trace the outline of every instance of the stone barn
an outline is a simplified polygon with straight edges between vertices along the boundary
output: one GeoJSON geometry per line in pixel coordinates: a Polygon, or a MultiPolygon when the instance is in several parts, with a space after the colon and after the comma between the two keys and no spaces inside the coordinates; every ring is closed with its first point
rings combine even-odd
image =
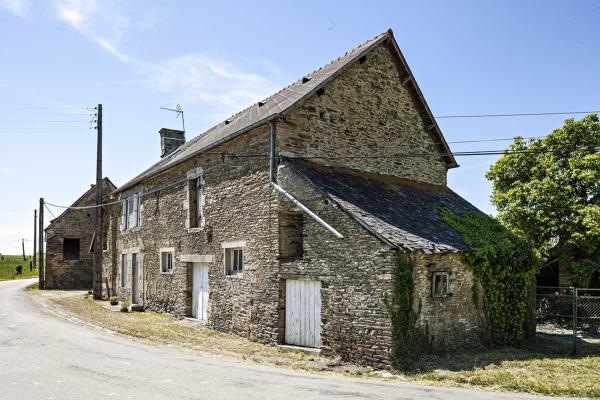
{"type": "MultiPolygon", "coordinates": [[[[92,289],[93,248],[92,244],[94,235],[95,213],[94,209],[74,209],[78,207],[94,206],[96,202],[96,185],[91,185],[91,188],[72,204],[71,208],[67,209],[55,219],[51,220],[49,225],[45,228],[46,238],[46,256],[44,276],[45,289],[92,289]]],[[[104,178],[102,190],[106,200],[110,194],[117,188],[108,178],[104,178]]]]}
{"type": "Polygon", "coordinates": [[[414,271],[415,293],[421,309],[419,324],[426,326],[437,351],[479,344],[485,334],[483,314],[473,301],[473,277],[461,261],[460,252],[468,250],[458,233],[445,224],[439,213],[440,206],[459,212],[476,209],[447,187],[447,170],[458,166],[391,32],[387,31],[186,142],[184,131],[161,129],[161,159],[115,191],[122,204],[110,210],[108,252],[103,269],[113,294],[150,309],[202,320],[208,327],[232,333],[267,344],[310,347],[360,363],[384,366],[391,362],[391,324],[383,299],[392,292],[396,252],[411,254],[417,263],[414,271]]]}

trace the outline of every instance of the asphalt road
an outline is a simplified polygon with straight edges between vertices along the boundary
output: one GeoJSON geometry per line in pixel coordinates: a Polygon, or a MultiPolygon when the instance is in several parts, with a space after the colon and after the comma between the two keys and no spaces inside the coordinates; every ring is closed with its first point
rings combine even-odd
{"type": "Polygon", "coordinates": [[[414,384],[381,382],[339,377],[317,376],[280,369],[248,365],[181,353],[138,343],[123,337],[69,322],[44,311],[21,290],[32,280],[0,282],[0,400],[58,399],[206,399],[283,399],[287,400],[320,399],[533,399],[533,396],[420,386],[414,384]]]}

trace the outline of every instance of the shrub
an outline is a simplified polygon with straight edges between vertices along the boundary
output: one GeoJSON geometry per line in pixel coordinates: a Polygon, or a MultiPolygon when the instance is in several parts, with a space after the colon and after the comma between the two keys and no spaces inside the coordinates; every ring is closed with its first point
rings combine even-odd
{"type": "Polygon", "coordinates": [[[129,303],[126,299],[125,301],[121,302],[121,312],[125,312],[125,313],[129,312],[129,303]]]}

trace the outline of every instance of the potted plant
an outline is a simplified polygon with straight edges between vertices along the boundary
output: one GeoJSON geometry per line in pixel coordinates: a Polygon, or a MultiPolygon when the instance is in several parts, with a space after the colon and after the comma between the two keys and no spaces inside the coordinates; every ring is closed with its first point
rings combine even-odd
{"type": "Polygon", "coordinates": [[[126,299],[125,301],[121,302],[121,312],[125,312],[125,313],[129,312],[129,303],[126,299]]]}
{"type": "Polygon", "coordinates": [[[111,296],[108,298],[108,302],[109,301],[111,305],[115,306],[118,305],[118,300],[116,296],[111,296]]]}

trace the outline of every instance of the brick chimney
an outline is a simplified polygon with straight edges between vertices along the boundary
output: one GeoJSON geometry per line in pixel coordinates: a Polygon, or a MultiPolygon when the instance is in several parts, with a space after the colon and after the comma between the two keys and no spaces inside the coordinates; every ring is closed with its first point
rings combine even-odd
{"type": "Polygon", "coordinates": [[[167,156],[173,152],[183,144],[185,143],[185,131],[163,128],[159,130],[161,141],[161,159],[167,156]]]}

